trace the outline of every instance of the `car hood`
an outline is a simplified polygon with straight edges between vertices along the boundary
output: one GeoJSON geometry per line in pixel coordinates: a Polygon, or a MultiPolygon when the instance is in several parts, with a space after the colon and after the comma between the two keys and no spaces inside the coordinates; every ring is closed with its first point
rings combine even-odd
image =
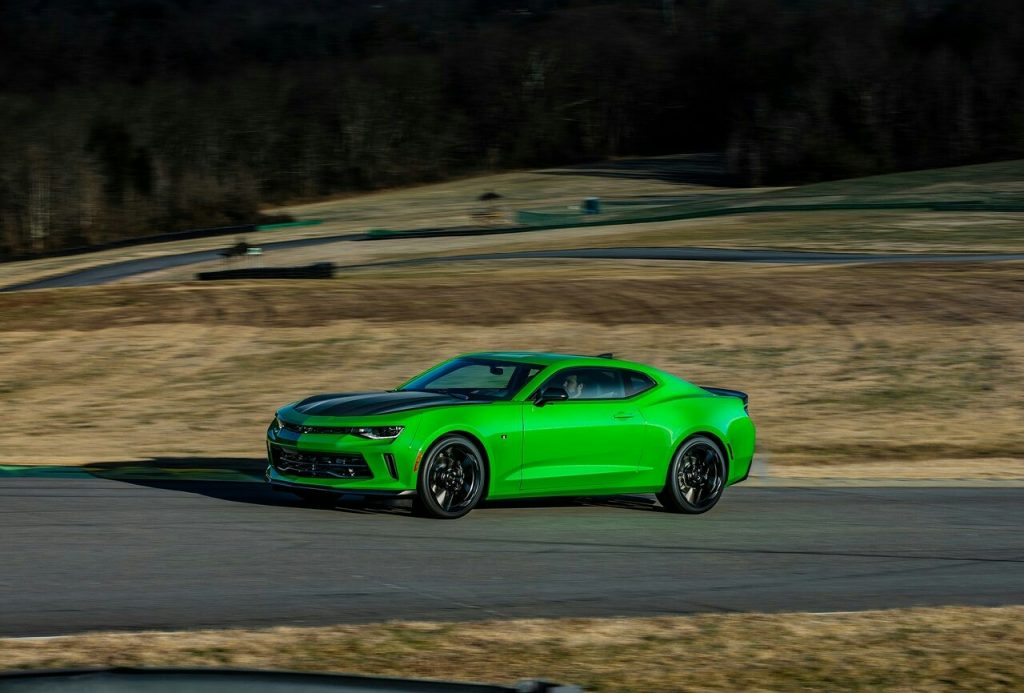
{"type": "Polygon", "coordinates": [[[414,391],[390,391],[383,392],[328,394],[309,397],[291,406],[295,411],[310,416],[345,417],[379,415],[433,407],[469,404],[484,404],[479,400],[466,400],[442,393],[414,391]]]}

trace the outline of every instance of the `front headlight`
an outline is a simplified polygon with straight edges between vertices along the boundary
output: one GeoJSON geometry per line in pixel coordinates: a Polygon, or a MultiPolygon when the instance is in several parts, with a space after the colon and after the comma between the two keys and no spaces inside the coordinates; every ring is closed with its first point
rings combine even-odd
{"type": "Polygon", "coordinates": [[[405,428],[401,426],[388,426],[384,427],[366,427],[352,428],[349,432],[353,435],[374,440],[388,440],[396,438],[405,428]]]}

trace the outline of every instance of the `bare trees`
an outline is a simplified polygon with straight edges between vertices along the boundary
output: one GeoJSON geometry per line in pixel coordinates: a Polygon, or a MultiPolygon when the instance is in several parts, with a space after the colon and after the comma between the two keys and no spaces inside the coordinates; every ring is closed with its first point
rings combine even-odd
{"type": "Polygon", "coordinates": [[[718,0],[714,3],[647,0],[495,0],[307,3],[300,13],[286,0],[252,3],[212,0],[201,8],[171,0],[115,0],[97,5],[58,0],[46,4],[9,0],[0,11],[0,254],[30,253],[178,229],[254,221],[260,204],[430,180],[473,170],[567,163],[610,156],[709,150],[727,151],[735,179],[745,183],[793,182],[1024,155],[1024,6],[1016,0],[951,0],[897,3],[886,0],[718,0]]]}

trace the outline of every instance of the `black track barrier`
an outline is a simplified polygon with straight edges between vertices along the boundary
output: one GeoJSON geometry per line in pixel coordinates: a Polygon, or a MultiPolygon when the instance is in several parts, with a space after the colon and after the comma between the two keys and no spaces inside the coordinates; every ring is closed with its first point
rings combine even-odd
{"type": "Polygon", "coordinates": [[[203,281],[220,280],[255,279],[329,279],[334,277],[335,265],[330,262],[322,262],[306,266],[298,267],[271,267],[243,268],[227,270],[201,272],[196,274],[196,278],[203,281]]]}

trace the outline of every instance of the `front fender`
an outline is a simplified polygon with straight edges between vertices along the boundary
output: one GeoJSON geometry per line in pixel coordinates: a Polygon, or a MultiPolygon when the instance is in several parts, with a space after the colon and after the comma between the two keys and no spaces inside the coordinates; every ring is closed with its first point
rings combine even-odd
{"type": "Polygon", "coordinates": [[[480,407],[456,407],[446,410],[424,412],[417,435],[417,450],[414,469],[417,473],[424,457],[435,442],[445,435],[452,434],[467,435],[479,443],[486,458],[489,474],[488,498],[500,498],[514,495],[520,491],[522,472],[523,420],[522,410],[525,405],[519,402],[494,402],[480,407]]]}

